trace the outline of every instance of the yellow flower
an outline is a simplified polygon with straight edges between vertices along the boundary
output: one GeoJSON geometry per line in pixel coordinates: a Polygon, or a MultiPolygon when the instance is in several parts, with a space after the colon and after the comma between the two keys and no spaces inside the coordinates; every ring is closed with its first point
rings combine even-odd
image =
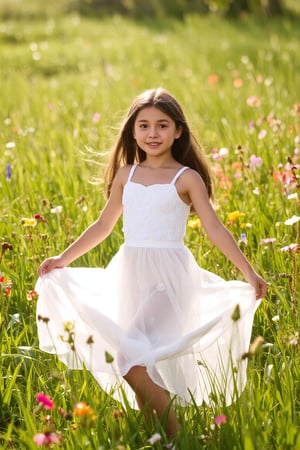
{"type": "Polygon", "coordinates": [[[235,221],[237,219],[246,216],[244,215],[246,214],[241,212],[237,210],[235,211],[234,211],[230,213],[228,213],[228,219],[231,221],[235,221]]]}
{"type": "Polygon", "coordinates": [[[34,218],[22,218],[21,220],[21,224],[25,227],[35,227],[37,224],[37,220],[34,218]]]}
{"type": "Polygon", "coordinates": [[[199,218],[195,218],[197,219],[189,219],[188,222],[188,227],[192,228],[193,229],[199,229],[201,226],[201,222],[199,218]]]}

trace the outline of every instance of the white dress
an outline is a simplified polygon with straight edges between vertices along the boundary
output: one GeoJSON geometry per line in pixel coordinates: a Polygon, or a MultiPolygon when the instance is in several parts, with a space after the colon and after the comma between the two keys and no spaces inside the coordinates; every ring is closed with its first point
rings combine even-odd
{"type": "Polygon", "coordinates": [[[122,389],[132,407],[136,407],[134,393],[122,378],[132,366],[144,365],[151,379],[174,395],[181,404],[211,402],[211,394],[220,395],[229,405],[245,388],[247,360],[241,357],[249,348],[254,313],[259,304],[256,300],[254,290],[249,284],[239,281],[227,281],[199,267],[191,253],[183,243],[189,208],[178,195],[175,184],[177,179],[186,168],[182,168],[169,184],[155,184],[147,186],[131,181],[136,165],[133,165],[123,193],[123,205],[124,243],[106,268],[67,268],[55,270],[39,279],[36,286],[39,297],[37,305],[37,321],[40,349],[54,354],[70,368],[87,368],[105,390],[122,401],[122,389]],[[240,319],[235,321],[230,317],[238,304],[240,309],[240,319]],[[74,326],[73,344],[66,342],[69,336],[65,328],[71,331],[74,326]],[[107,355],[114,359],[108,363],[107,355]]]}

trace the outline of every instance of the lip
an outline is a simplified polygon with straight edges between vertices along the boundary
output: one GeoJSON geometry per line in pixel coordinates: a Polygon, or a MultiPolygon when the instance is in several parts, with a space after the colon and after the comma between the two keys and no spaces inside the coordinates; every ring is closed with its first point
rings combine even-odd
{"type": "Polygon", "coordinates": [[[161,144],[160,142],[147,142],[147,145],[153,147],[155,147],[161,144]]]}

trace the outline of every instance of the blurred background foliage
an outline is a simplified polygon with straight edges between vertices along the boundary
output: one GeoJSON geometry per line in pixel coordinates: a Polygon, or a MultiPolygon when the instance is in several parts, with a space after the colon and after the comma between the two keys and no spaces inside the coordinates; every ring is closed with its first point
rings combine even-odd
{"type": "Polygon", "coordinates": [[[283,15],[300,15],[300,0],[288,0],[61,0],[60,2],[52,1],[46,2],[38,0],[1,0],[0,5],[0,15],[4,18],[17,17],[25,14],[31,17],[45,15],[51,15],[54,13],[63,11],[76,12],[85,15],[91,15],[98,16],[119,14],[134,18],[158,18],[173,17],[179,19],[183,18],[186,14],[199,14],[203,15],[214,14],[230,17],[242,16],[246,14],[253,14],[259,17],[267,17],[283,15]]]}

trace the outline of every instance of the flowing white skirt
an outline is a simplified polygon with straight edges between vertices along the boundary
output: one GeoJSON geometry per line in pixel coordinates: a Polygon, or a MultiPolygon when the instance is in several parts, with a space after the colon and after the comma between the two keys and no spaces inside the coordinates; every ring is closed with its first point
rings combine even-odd
{"type": "Polygon", "coordinates": [[[241,357],[248,351],[251,335],[254,313],[259,304],[255,299],[254,289],[248,284],[240,281],[227,281],[199,267],[187,247],[168,249],[133,247],[123,245],[106,268],[68,268],[55,270],[39,279],[36,286],[39,297],[37,305],[37,320],[40,349],[54,354],[70,368],[88,368],[105,391],[115,390],[113,396],[122,401],[122,391],[116,388],[121,385],[130,404],[136,408],[134,393],[122,377],[132,367],[138,365],[145,366],[149,375],[155,383],[169,391],[182,404],[193,402],[201,404],[219,396],[229,405],[245,388],[247,360],[241,357]],[[232,320],[232,314],[239,304],[240,320],[232,320]]]}

